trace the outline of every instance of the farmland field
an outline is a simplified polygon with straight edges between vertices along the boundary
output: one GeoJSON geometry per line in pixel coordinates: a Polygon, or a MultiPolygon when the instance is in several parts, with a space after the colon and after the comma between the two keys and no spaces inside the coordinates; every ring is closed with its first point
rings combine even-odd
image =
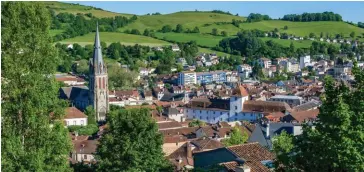
{"type": "MultiPolygon", "coordinates": [[[[120,42],[121,44],[128,45],[140,44],[141,45],[155,46],[170,45],[170,43],[149,37],[138,35],[127,34],[123,33],[109,32],[100,32],[100,37],[102,42],[104,42],[108,44],[115,42],[120,42]]],[[[93,44],[94,42],[95,33],[91,33],[86,35],[68,39],[60,41],[60,43],[66,43],[64,44],[71,43],[77,43],[81,45],[93,44]]]]}

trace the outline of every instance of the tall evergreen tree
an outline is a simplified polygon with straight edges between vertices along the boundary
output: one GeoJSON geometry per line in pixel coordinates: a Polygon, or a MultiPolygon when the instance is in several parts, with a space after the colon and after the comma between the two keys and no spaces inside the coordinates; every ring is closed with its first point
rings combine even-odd
{"type": "Polygon", "coordinates": [[[33,2],[2,2],[2,27],[1,25],[2,35],[2,90],[1,127],[2,131],[1,148],[2,171],[70,171],[68,160],[69,153],[71,149],[70,139],[61,119],[64,113],[65,102],[58,99],[58,85],[55,80],[53,75],[59,62],[57,55],[57,50],[52,46],[49,34],[50,20],[50,16],[49,12],[41,3],[33,2]],[[52,119],[49,115],[53,112],[52,119]]]}
{"type": "Polygon", "coordinates": [[[156,124],[151,118],[149,109],[133,109],[127,110],[112,111],[108,117],[108,127],[102,138],[100,140],[100,144],[97,150],[96,157],[98,161],[98,170],[101,171],[170,171],[171,168],[164,156],[162,149],[163,139],[162,135],[158,132],[158,128],[156,124]]]}

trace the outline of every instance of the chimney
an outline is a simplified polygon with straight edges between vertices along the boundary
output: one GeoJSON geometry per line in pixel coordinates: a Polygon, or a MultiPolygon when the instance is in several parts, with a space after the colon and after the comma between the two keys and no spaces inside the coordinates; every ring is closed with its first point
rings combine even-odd
{"type": "Polygon", "coordinates": [[[192,158],[192,153],[191,146],[189,142],[187,142],[187,148],[186,146],[187,150],[187,158],[192,158]]]}
{"type": "Polygon", "coordinates": [[[266,130],[266,137],[269,138],[270,136],[269,132],[270,128],[270,125],[268,120],[266,130]]]}
{"type": "Polygon", "coordinates": [[[251,170],[249,166],[245,165],[239,165],[241,166],[237,166],[235,169],[236,172],[251,172],[251,170]]]}

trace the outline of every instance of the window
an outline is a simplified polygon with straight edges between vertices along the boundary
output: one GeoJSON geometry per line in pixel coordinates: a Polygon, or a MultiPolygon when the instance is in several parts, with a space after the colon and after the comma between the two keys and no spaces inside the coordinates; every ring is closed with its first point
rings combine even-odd
{"type": "Polygon", "coordinates": [[[200,112],[201,113],[202,113],[201,109],[200,112]]]}
{"type": "Polygon", "coordinates": [[[220,115],[222,115],[222,112],[220,112],[220,115]]]}
{"type": "Polygon", "coordinates": [[[201,115],[200,117],[200,121],[202,119],[201,115]]]}
{"type": "Polygon", "coordinates": [[[253,115],[254,114],[251,114],[251,118],[253,115]]]}
{"type": "Polygon", "coordinates": [[[215,122],[215,117],[213,119],[215,122]]]}
{"type": "Polygon", "coordinates": [[[76,125],[76,121],[73,121],[73,125],[76,125]]]}
{"type": "Polygon", "coordinates": [[[84,120],[81,120],[81,126],[85,125],[84,124],[84,120]]]}
{"type": "Polygon", "coordinates": [[[208,120],[209,118],[207,115],[206,119],[208,120]]]}
{"type": "Polygon", "coordinates": [[[222,121],[222,118],[220,118],[220,121],[222,121]]]}
{"type": "Polygon", "coordinates": [[[195,110],[193,110],[193,113],[195,113],[195,110]]]}
{"type": "Polygon", "coordinates": [[[186,113],[188,113],[188,109],[186,109],[186,113]]]}
{"type": "Polygon", "coordinates": [[[87,159],[87,155],[84,155],[84,159],[87,159]]]}
{"type": "Polygon", "coordinates": [[[237,121],[237,118],[235,118],[235,121],[237,121]]]}
{"type": "Polygon", "coordinates": [[[238,113],[236,111],[235,116],[238,116],[238,113]]]}
{"type": "Polygon", "coordinates": [[[102,87],[104,90],[105,86],[105,78],[102,78],[102,87]]]}
{"type": "Polygon", "coordinates": [[[99,83],[98,88],[101,88],[101,78],[98,78],[99,83]]]}
{"type": "Polygon", "coordinates": [[[193,119],[195,119],[195,116],[193,116],[193,119]]]}
{"type": "Polygon", "coordinates": [[[68,127],[70,125],[69,122],[70,121],[66,121],[68,127]]]}
{"type": "Polygon", "coordinates": [[[215,114],[215,111],[213,111],[213,114],[215,114]]]}
{"type": "Polygon", "coordinates": [[[235,106],[235,110],[237,110],[237,106],[235,106]]]}

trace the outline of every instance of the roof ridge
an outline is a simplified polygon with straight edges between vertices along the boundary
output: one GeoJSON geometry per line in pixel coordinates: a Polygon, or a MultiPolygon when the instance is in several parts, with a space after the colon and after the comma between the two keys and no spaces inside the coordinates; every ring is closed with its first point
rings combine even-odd
{"type": "Polygon", "coordinates": [[[257,142],[252,142],[248,143],[245,143],[237,145],[235,145],[227,147],[228,148],[236,147],[244,145],[249,145],[256,144],[260,144],[257,142]]]}

